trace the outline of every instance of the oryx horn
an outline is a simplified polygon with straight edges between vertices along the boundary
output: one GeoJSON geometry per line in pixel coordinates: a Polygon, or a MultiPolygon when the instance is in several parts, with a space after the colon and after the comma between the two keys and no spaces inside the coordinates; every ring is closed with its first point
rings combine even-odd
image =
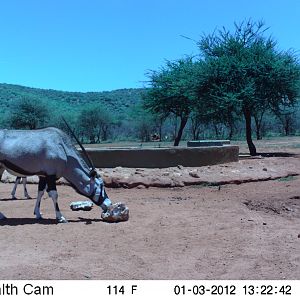
{"type": "Polygon", "coordinates": [[[88,163],[92,169],[95,169],[95,167],[92,161],[87,153],[85,149],[79,140],[76,136],[74,132],[70,127],[66,120],[65,120],[63,116],[62,119],[66,125],[69,130],[72,134],[78,144],[82,150],[82,151],[88,162],[88,163]]]}

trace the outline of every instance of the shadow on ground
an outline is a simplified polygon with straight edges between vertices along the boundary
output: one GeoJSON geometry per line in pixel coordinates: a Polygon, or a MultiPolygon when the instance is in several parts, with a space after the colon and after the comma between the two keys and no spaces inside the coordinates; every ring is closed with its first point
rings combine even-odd
{"type": "Polygon", "coordinates": [[[252,159],[266,157],[279,157],[277,158],[284,157],[300,157],[300,155],[295,153],[283,152],[267,152],[257,153],[257,155],[253,156],[252,157],[249,153],[245,153],[241,152],[240,154],[239,152],[239,159],[244,158],[248,158],[252,159]]]}
{"type": "MultiPolygon", "coordinates": [[[[12,226],[31,225],[35,224],[50,225],[57,225],[61,224],[59,223],[54,219],[38,219],[40,220],[33,218],[5,218],[7,219],[0,220],[0,226],[12,226]]],[[[94,219],[80,218],[79,216],[78,220],[68,220],[68,223],[86,223],[84,224],[89,225],[95,222],[103,222],[103,220],[101,219],[94,219]]]]}
{"type": "Polygon", "coordinates": [[[27,200],[31,200],[34,198],[27,199],[29,198],[19,198],[15,199],[9,198],[2,198],[4,199],[0,199],[0,201],[22,201],[27,200]]]}

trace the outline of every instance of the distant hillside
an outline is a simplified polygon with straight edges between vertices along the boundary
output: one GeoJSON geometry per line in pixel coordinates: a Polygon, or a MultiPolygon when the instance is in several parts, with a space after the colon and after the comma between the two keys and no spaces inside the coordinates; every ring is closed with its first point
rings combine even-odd
{"type": "Polygon", "coordinates": [[[42,101],[46,101],[51,106],[55,109],[68,112],[71,110],[75,113],[78,111],[83,109],[85,105],[90,104],[98,103],[102,105],[111,112],[118,116],[125,116],[130,108],[141,102],[142,94],[145,89],[123,89],[111,91],[99,92],[89,92],[85,93],[77,92],[67,92],[48,89],[29,88],[24,86],[7,84],[0,84],[0,117],[8,111],[11,105],[13,105],[14,101],[24,97],[33,97],[42,101]]]}

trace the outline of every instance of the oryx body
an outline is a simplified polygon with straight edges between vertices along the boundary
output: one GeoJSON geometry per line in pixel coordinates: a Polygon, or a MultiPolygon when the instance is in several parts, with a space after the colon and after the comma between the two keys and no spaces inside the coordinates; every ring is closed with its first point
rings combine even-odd
{"type": "MultiPolygon", "coordinates": [[[[5,168],[9,172],[18,176],[23,176],[38,175],[40,179],[39,184],[37,200],[34,211],[37,218],[41,218],[40,209],[40,202],[46,187],[49,195],[53,200],[58,221],[62,223],[66,221],[60,212],[57,202],[56,180],[61,177],[65,178],[77,192],[89,198],[96,204],[102,207],[103,209],[111,203],[104,190],[103,182],[100,178],[96,178],[96,171],[92,172],[74,146],[68,135],[56,128],[47,128],[36,130],[0,130],[0,178],[5,168]]],[[[0,212],[0,218],[4,216],[0,212]]]]}

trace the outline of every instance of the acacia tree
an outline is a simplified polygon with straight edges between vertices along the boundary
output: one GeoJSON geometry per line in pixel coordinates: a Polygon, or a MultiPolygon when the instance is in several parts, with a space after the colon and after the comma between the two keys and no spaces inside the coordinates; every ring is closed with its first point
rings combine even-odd
{"type": "Polygon", "coordinates": [[[196,64],[190,56],[189,57],[175,61],[167,61],[166,65],[158,71],[153,71],[149,74],[151,87],[146,94],[144,98],[144,107],[152,113],[165,116],[164,118],[173,115],[179,119],[179,127],[174,142],[174,146],[178,146],[182,137],[183,131],[186,125],[196,100],[196,95],[195,90],[196,82],[195,78],[198,71],[196,64]]]}
{"type": "Polygon", "coordinates": [[[154,115],[145,110],[140,104],[136,104],[138,105],[133,106],[129,113],[129,117],[131,121],[132,126],[131,126],[134,131],[134,136],[138,138],[141,142],[149,142],[150,140],[151,135],[154,131],[155,124],[154,121],[154,115]]]}
{"type": "Polygon", "coordinates": [[[45,125],[49,120],[50,113],[48,108],[45,104],[45,102],[39,100],[33,97],[23,97],[15,102],[11,108],[11,111],[9,117],[9,122],[11,127],[17,129],[36,129],[45,125]]]}
{"type": "Polygon", "coordinates": [[[78,126],[80,130],[84,133],[84,135],[88,137],[90,143],[98,143],[102,141],[107,139],[109,129],[111,129],[113,121],[111,116],[105,109],[100,106],[93,105],[81,111],[78,117],[78,126]]]}
{"type": "Polygon", "coordinates": [[[235,31],[232,33],[224,28],[218,32],[208,35],[203,36],[199,42],[199,46],[205,65],[205,84],[200,85],[198,92],[200,97],[205,97],[212,107],[221,107],[223,111],[227,108],[235,111],[238,115],[242,114],[245,120],[246,134],[246,138],[249,149],[251,155],[256,155],[256,148],[252,140],[252,126],[251,122],[254,115],[266,108],[278,111],[284,106],[290,106],[294,105],[299,94],[299,87],[300,73],[299,64],[294,53],[290,52],[281,52],[276,49],[276,43],[271,37],[267,38],[264,36],[266,29],[263,22],[254,22],[250,21],[235,24],[235,31]]]}

